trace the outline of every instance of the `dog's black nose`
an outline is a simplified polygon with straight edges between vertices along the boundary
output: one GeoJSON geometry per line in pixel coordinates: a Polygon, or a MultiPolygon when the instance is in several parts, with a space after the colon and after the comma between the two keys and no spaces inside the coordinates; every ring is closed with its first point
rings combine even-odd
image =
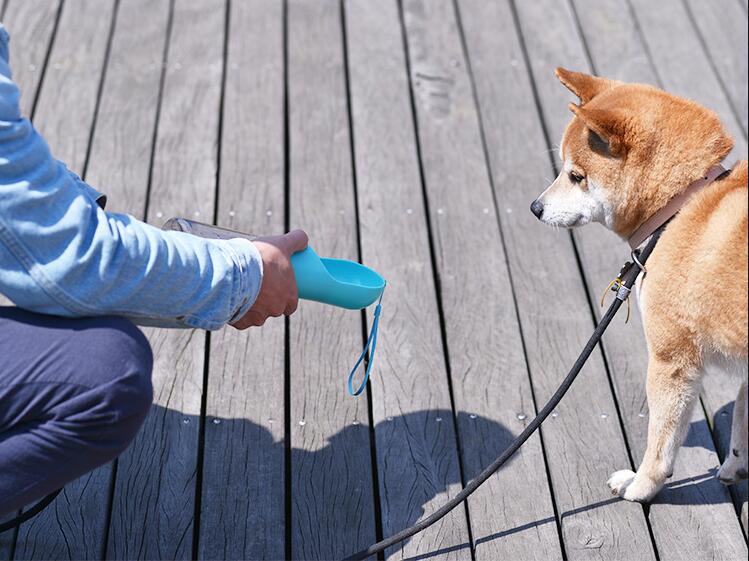
{"type": "Polygon", "coordinates": [[[538,199],[533,201],[530,207],[531,212],[538,218],[540,219],[544,209],[544,205],[538,199]]]}

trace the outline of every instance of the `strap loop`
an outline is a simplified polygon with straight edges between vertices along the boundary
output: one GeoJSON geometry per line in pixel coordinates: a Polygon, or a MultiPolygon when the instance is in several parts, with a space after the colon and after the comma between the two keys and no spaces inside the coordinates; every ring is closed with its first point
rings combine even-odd
{"type": "Polygon", "coordinates": [[[374,312],[374,317],[369,336],[364,348],[360,356],[349,374],[347,382],[348,392],[351,396],[358,396],[363,392],[369,379],[371,369],[373,365],[377,341],[377,336],[382,306],[381,302],[384,294],[384,287],[377,305],[374,312]],[[363,378],[358,388],[355,391],[353,385],[355,375],[360,365],[366,358],[367,364],[363,378]]]}

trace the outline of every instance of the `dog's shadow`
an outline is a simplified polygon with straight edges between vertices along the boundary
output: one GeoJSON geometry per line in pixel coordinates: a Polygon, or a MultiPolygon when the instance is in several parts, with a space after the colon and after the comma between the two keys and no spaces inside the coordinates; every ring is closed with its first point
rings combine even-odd
{"type": "MultiPolygon", "coordinates": [[[[205,420],[200,529],[201,550],[206,558],[281,559],[285,554],[286,531],[289,527],[294,558],[333,558],[347,555],[367,544],[375,537],[374,518],[389,516],[381,531],[387,536],[414,523],[429,510],[444,503],[461,484],[461,466],[465,483],[474,478],[509,445],[515,435],[501,424],[484,417],[461,412],[456,416],[463,461],[460,467],[455,456],[455,423],[450,410],[430,410],[410,413],[378,422],[372,432],[366,424],[352,422],[328,438],[315,437],[312,429],[305,436],[297,418],[291,426],[291,448],[284,444],[284,418],[263,421],[265,426],[244,418],[209,417],[205,420]],[[405,507],[392,506],[388,512],[375,503],[371,455],[371,433],[375,433],[380,499],[404,500],[405,507]],[[383,481],[382,465],[392,475],[383,481]],[[405,499],[400,486],[411,491],[405,499]]],[[[174,409],[154,406],[139,439],[151,453],[144,455],[141,442],[121,457],[117,477],[136,481],[149,474],[159,478],[165,494],[193,495],[187,488],[194,480],[194,464],[178,460],[195,454],[195,439],[179,435],[183,427],[193,435],[201,420],[174,409]],[[161,454],[154,448],[153,436],[166,430],[171,449],[161,454]],[[173,459],[165,466],[165,453],[173,459]],[[169,475],[172,466],[180,473],[169,475]]],[[[653,504],[693,505],[731,503],[727,490],[714,478],[717,468],[668,482],[653,504]]],[[[541,517],[521,526],[504,528],[499,524],[494,534],[473,536],[477,545],[526,531],[535,532],[539,526],[556,523],[553,517],[541,517]]],[[[614,497],[558,513],[563,519],[621,501],[614,497]]],[[[704,446],[707,424],[693,423],[685,446],[704,446]]],[[[68,485],[66,497],[82,495],[89,484],[90,475],[68,485]]],[[[417,556],[418,560],[469,546],[465,542],[417,556]]],[[[192,519],[190,514],[174,512],[170,516],[192,519]]],[[[501,469],[518,469],[511,460],[501,469]]],[[[306,419],[306,428],[313,429],[314,419],[306,419]]],[[[26,552],[19,536],[20,558],[26,552]]],[[[605,487],[605,481],[589,483],[605,487]]],[[[730,415],[717,414],[730,422],[730,415]]]]}
{"type": "MultiPolygon", "coordinates": [[[[735,402],[731,401],[725,404],[714,413],[712,420],[713,430],[710,430],[705,420],[691,422],[683,447],[703,448],[711,452],[716,451],[720,458],[725,458],[730,452],[730,441],[732,421],[735,402]]],[[[709,503],[724,502],[716,499],[721,496],[719,492],[710,492],[697,486],[688,486],[670,502],[677,504],[691,504],[698,501],[699,496],[687,500],[681,495],[705,492],[701,504],[709,503]]],[[[730,495],[737,510],[741,511],[742,505],[746,504],[749,491],[747,479],[729,487],[730,495]]],[[[709,470],[709,474],[717,477],[718,465],[709,470]]],[[[721,485],[715,478],[711,485],[721,485]]],[[[728,494],[727,489],[724,494],[728,494]]]]}

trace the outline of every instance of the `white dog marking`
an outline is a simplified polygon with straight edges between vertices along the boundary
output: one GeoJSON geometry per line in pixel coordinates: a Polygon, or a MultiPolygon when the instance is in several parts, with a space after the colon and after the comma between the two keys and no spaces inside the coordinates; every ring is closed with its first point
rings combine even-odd
{"type": "Polygon", "coordinates": [[[613,210],[606,196],[606,190],[593,179],[588,176],[585,180],[587,189],[583,189],[581,185],[576,184],[568,177],[574,169],[573,163],[568,159],[564,161],[563,169],[553,183],[539,196],[538,201],[543,204],[543,213],[539,219],[544,223],[551,226],[572,227],[582,226],[591,222],[598,222],[603,224],[608,228],[613,228],[613,210]]]}

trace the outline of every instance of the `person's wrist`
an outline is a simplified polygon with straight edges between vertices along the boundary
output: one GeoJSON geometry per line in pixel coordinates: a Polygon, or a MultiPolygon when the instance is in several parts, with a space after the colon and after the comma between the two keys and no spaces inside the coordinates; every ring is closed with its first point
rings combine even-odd
{"type": "Polygon", "coordinates": [[[294,252],[300,251],[307,247],[308,239],[306,233],[301,230],[295,230],[284,235],[272,236],[257,239],[253,242],[261,256],[263,267],[263,278],[259,294],[253,305],[249,307],[248,313],[232,325],[239,329],[263,325],[268,318],[294,314],[298,304],[298,296],[293,268],[291,264],[291,257],[294,252]]]}
{"type": "Polygon", "coordinates": [[[245,238],[235,238],[223,241],[235,264],[235,283],[231,308],[233,312],[230,319],[227,323],[232,324],[241,318],[251,309],[260,293],[264,275],[262,254],[256,245],[251,241],[245,238]]]}

